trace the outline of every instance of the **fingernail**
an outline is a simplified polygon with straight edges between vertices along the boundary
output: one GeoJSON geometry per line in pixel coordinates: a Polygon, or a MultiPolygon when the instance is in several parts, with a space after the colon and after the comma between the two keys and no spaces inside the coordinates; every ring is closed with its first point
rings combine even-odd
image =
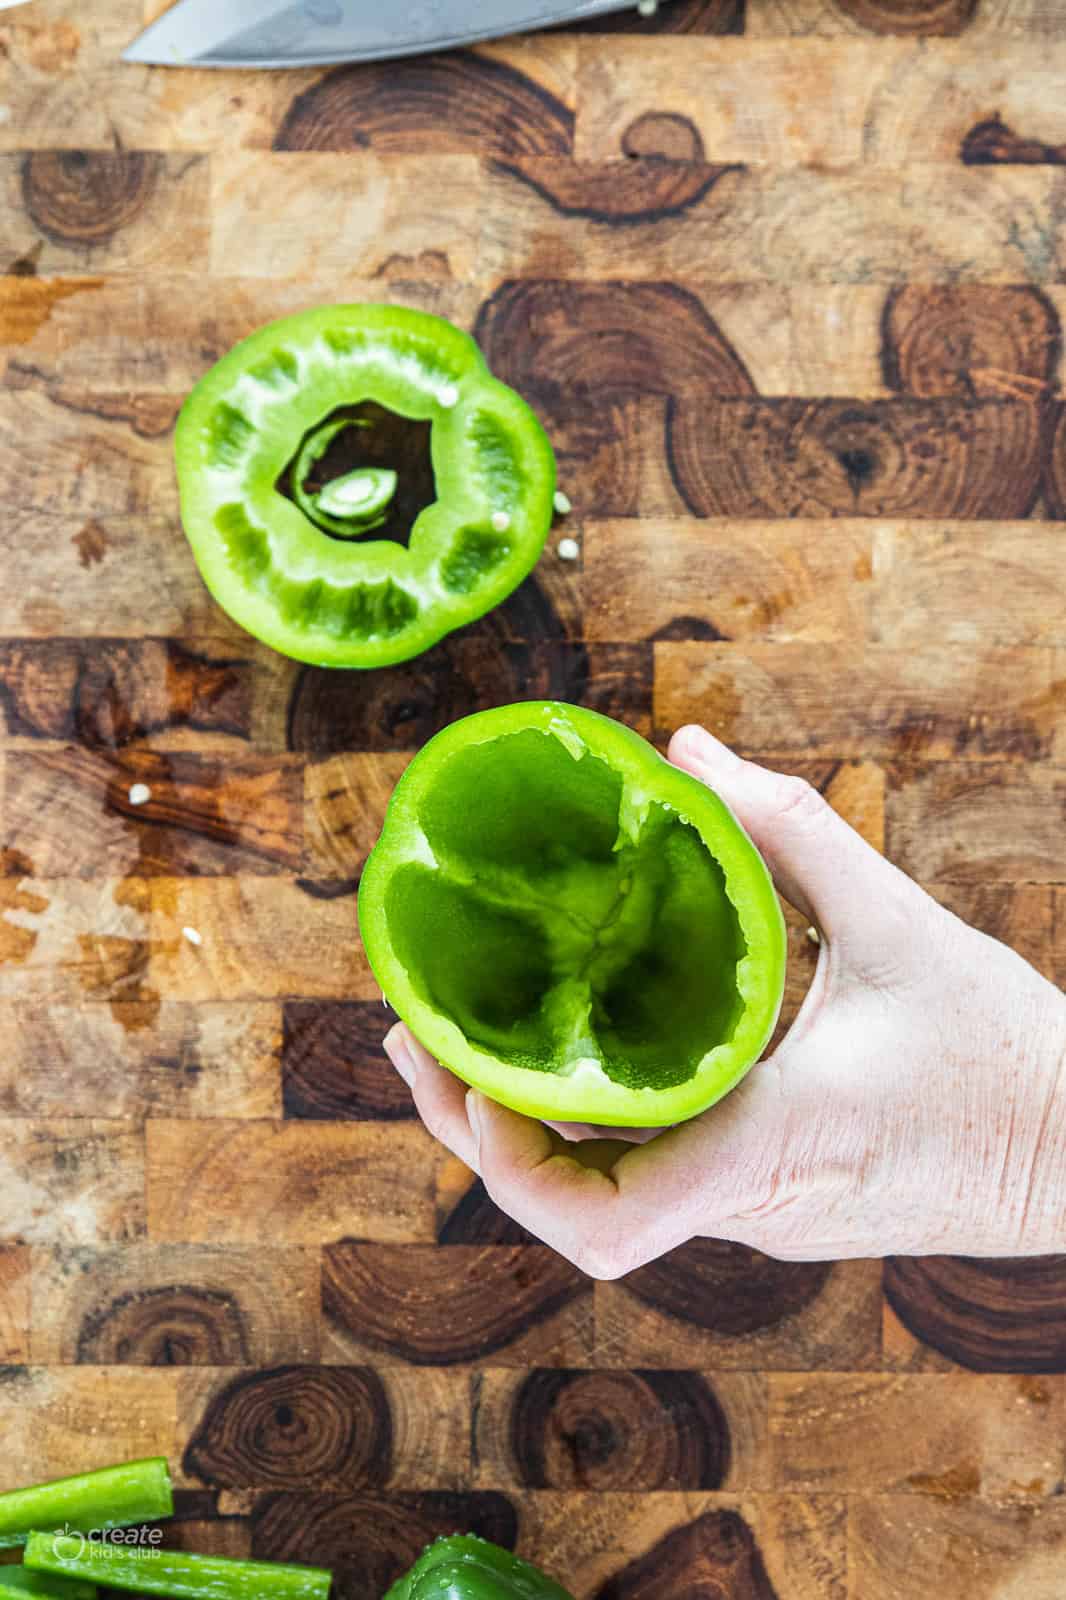
{"type": "Polygon", "coordinates": [[[417,1068],[415,1061],[407,1046],[402,1027],[398,1024],[392,1028],[383,1041],[384,1049],[395,1069],[409,1088],[413,1086],[417,1068]]]}

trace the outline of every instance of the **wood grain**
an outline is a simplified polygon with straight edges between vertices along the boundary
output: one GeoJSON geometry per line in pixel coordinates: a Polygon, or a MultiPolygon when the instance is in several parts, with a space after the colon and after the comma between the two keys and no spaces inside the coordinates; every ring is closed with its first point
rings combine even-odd
{"type": "Polygon", "coordinates": [[[155,1118],[146,1131],[147,1226],[150,1237],[160,1241],[253,1244],[266,1236],[277,1243],[318,1244],[348,1232],[381,1241],[416,1241],[433,1237],[433,1146],[422,1127],[381,1128],[369,1123],[318,1128],[301,1123],[202,1121],[155,1118]],[[251,1211],[235,1203],[237,1195],[256,1194],[256,1206],[251,1211]]]}
{"type": "Polygon", "coordinates": [[[138,877],[219,875],[234,871],[252,875],[299,871],[303,860],[303,765],[293,758],[215,758],[198,754],[90,751],[70,745],[58,751],[13,751],[8,759],[3,847],[32,862],[37,876],[106,874],[138,877]],[[140,785],[148,790],[148,800],[137,799],[140,785]]]}
{"type": "Polygon", "coordinates": [[[672,1252],[654,1267],[644,1269],[643,1292],[631,1280],[596,1285],[596,1361],[603,1366],[642,1366],[654,1360],[726,1370],[771,1371],[784,1369],[864,1371],[880,1364],[880,1310],[879,1273],[874,1263],[798,1264],[777,1263],[738,1246],[699,1240],[672,1252]],[[722,1298],[711,1299],[701,1288],[715,1283],[722,1298]],[[736,1303],[725,1297],[724,1289],[732,1290],[736,1303]]]}
{"type": "Polygon", "coordinates": [[[327,1360],[370,1354],[383,1363],[448,1366],[492,1359],[494,1364],[583,1363],[588,1361],[592,1331],[592,1285],[583,1275],[545,1246],[455,1245],[445,1250],[398,1248],[352,1239],[330,1245],[323,1253],[323,1302],[327,1360]]]}
{"type": "Polygon", "coordinates": [[[238,259],[243,275],[294,276],[309,272],[353,272],[387,279],[448,278],[470,274],[474,267],[477,236],[475,227],[482,184],[481,168],[475,158],[462,155],[440,157],[429,175],[422,157],[394,156],[386,160],[367,154],[355,164],[343,154],[303,154],[298,162],[285,153],[274,155],[235,151],[212,155],[210,268],[223,273],[238,259]],[[286,218],[310,184],[316,197],[314,209],[295,230],[286,218]]]}
{"type": "Polygon", "coordinates": [[[977,772],[971,764],[947,763],[915,766],[905,762],[896,775],[886,802],[886,848],[891,857],[920,880],[968,884],[1062,883],[1063,875],[1059,817],[1066,799],[1066,777],[1059,766],[993,763],[977,772]]]}
{"type": "Polygon", "coordinates": [[[357,940],[354,896],[333,899],[316,896],[301,880],[248,878],[158,878],[150,881],[152,940],[149,968],[152,980],[194,1001],[266,998],[283,991],[294,997],[336,999],[376,997],[380,994],[357,940]],[[190,940],[184,929],[191,928],[200,941],[190,940]]]}
{"type": "Polygon", "coordinates": [[[322,1120],[410,1120],[416,1115],[408,1089],[384,1061],[382,1039],[396,1019],[393,1011],[381,1002],[292,1001],[285,1004],[281,1064],[284,1113],[287,1118],[322,1120]]]}
{"type": "Polygon", "coordinates": [[[766,1383],[757,1373],[706,1374],[692,1371],[536,1368],[527,1373],[491,1369],[476,1377],[475,1481],[483,1488],[604,1492],[764,1488],[766,1484],[766,1383]]]}
{"type": "Polygon", "coordinates": [[[31,1315],[30,1250],[24,1244],[0,1244],[0,1360],[6,1366],[14,1366],[28,1362],[30,1355],[30,1319],[31,1315]]]}
{"type": "Polygon", "coordinates": [[[311,88],[294,97],[273,139],[274,150],[324,152],[358,149],[393,155],[428,150],[481,157],[566,156],[573,150],[575,49],[570,41],[558,36],[523,50],[513,44],[477,52],[460,50],[441,55],[335,70],[320,77],[311,88]]]}
{"type": "Polygon", "coordinates": [[[113,1116],[268,1117],[277,1115],[281,1104],[281,1032],[279,1008],[271,1002],[243,1002],[194,1006],[150,996],[139,999],[40,1006],[25,1000],[0,1003],[0,1030],[10,1043],[9,1059],[12,1076],[12,1108],[31,1116],[90,1116],[105,1103],[113,1116]]]}
{"type": "Polygon", "coordinates": [[[209,167],[202,155],[176,155],[154,150],[41,149],[22,156],[0,154],[0,183],[6,198],[4,231],[0,239],[0,259],[8,273],[27,261],[36,272],[79,271],[137,272],[169,259],[171,232],[180,229],[183,255],[188,271],[207,266],[209,234],[209,167]]]}
{"type": "Polygon", "coordinates": [[[373,756],[367,753],[343,754],[307,764],[304,777],[304,830],[307,874],[317,880],[356,881],[379,833],[393,788],[407,765],[407,753],[397,752],[373,756]]]}
{"type": "Polygon", "coordinates": [[[206,642],[199,648],[188,648],[172,639],[107,640],[101,644],[75,639],[46,639],[0,641],[0,700],[9,739],[75,741],[86,746],[114,750],[141,741],[173,745],[186,730],[198,736],[217,735],[220,740],[247,740],[251,730],[252,663],[206,642]]]}
{"type": "Polygon", "coordinates": [[[470,1477],[470,1397],[465,1373],[395,1369],[380,1372],[369,1366],[324,1366],[305,1362],[232,1372],[188,1372],[179,1390],[179,1419],[190,1437],[180,1466],[183,1478],[246,1499],[249,1491],[343,1494],[360,1489],[464,1488],[470,1477]]]}
{"type": "Polygon", "coordinates": [[[565,1573],[578,1600],[649,1600],[671,1590],[686,1596],[724,1596],[738,1600],[840,1600],[846,1580],[846,1514],[844,1502],[835,1496],[694,1494],[674,1492],[610,1497],[569,1493],[530,1494],[524,1501],[520,1548],[551,1571],[565,1573]]]}
{"type": "Polygon", "coordinates": [[[81,1246],[37,1248],[33,1251],[31,1360],[44,1366],[141,1367],[213,1367],[314,1358],[318,1350],[318,1259],[314,1250],[276,1247],[266,1257],[258,1247],[168,1244],[140,1241],[122,1249],[81,1246]]]}
{"type": "Polygon", "coordinates": [[[1059,720],[1066,690],[1058,652],[1042,649],[985,652],[979,661],[952,658],[953,675],[933,668],[939,647],[930,647],[921,658],[884,647],[748,643],[741,653],[725,643],[657,643],[655,717],[657,727],[670,730],[689,720],[705,720],[723,740],[740,744],[751,754],[784,756],[826,754],[934,761],[965,760],[1026,763],[1060,754],[1059,720]],[[822,687],[828,675],[833,681],[837,697],[827,705],[822,687]]]}
{"type": "Polygon", "coordinates": [[[929,886],[934,897],[967,922],[1014,949],[1053,982],[1060,981],[1056,934],[1060,909],[1060,890],[1049,886],[1014,882],[1007,884],[984,880],[970,883],[940,883],[929,886]]]}
{"type": "Polygon", "coordinates": [[[807,524],[648,519],[584,523],[585,628],[589,639],[714,640],[758,639],[827,641],[867,635],[873,575],[873,537],[861,522],[836,525],[829,529],[807,524]]]}
{"type": "Polygon", "coordinates": [[[1047,446],[1044,411],[1023,400],[861,402],[854,400],[725,402],[710,406],[681,399],[672,403],[667,422],[671,469],[685,506],[696,515],[763,519],[775,517],[981,518],[1011,520],[1031,515],[1039,493],[1047,446]]]}
{"type": "Polygon", "coordinates": [[[951,168],[915,166],[902,173],[860,164],[841,169],[750,167],[743,171],[706,168],[707,183],[683,188],[654,162],[629,182],[623,210],[601,215],[613,164],[567,169],[566,190],[552,198],[557,166],[542,158],[514,167],[493,167],[486,188],[482,259],[493,275],[644,280],[678,279],[697,288],[728,282],[787,284],[798,279],[815,284],[919,282],[1061,283],[1066,269],[1066,250],[1058,223],[1066,179],[1056,167],[951,168]],[[950,231],[938,225],[945,213],[953,217],[950,231]]]}
{"type": "Polygon", "coordinates": [[[62,1243],[88,1243],[129,1240],[144,1234],[146,1224],[143,1191],[143,1136],[126,1122],[97,1118],[10,1119],[0,1125],[0,1182],[5,1198],[5,1230],[9,1235],[30,1243],[52,1239],[62,1243]]]}
{"type": "Polygon", "coordinates": [[[30,1365],[3,1368],[0,1374],[0,1414],[10,1446],[0,1470],[0,1486],[6,1490],[47,1479],[57,1464],[76,1461],[84,1472],[111,1465],[118,1461],[175,1452],[177,1427],[177,1375],[174,1371],[90,1366],[65,1367],[30,1365]]]}
{"type": "Polygon", "coordinates": [[[887,1304],[905,1330],[950,1361],[979,1371],[1056,1373],[1063,1371],[1063,1343],[1066,1338],[1066,1261],[1061,1255],[1026,1260],[972,1260],[944,1257],[889,1260],[884,1271],[887,1304]]]}
{"type": "Polygon", "coordinates": [[[1066,1556],[1066,1521],[1061,1503],[1053,1500],[1039,1505],[990,1506],[965,1499],[939,1501],[907,1496],[857,1498],[850,1508],[848,1548],[853,1579],[868,1600],[886,1600],[899,1593],[902,1582],[917,1600],[931,1600],[953,1589],[979,1600],[993,1600],[1006,1583],[1020,1583],[1035,1600],[1054,1600],[1066,1556]],[[921,1547],[922,1561],[915,1570],[915,1547],[921,1547]]]}
{"type": "MultiPolygon", "coordinates": [[[[1060,1600],[1066,1581],[1061,1501],[1066,1288],[1062,1259],[786,1263],[703,1240],[620,1282],[593,1284],[502,1213],[475,1174],[428,1138],[380,1045],[391,1018],[357,944],[355,894],[394,784],[415,751],[456,717],[508,701],[551,697],[600,709],[664,744],[677,723],[699,717],[756,759],[809,778],[849,822],[954,910],[1065,984],[1062,528],[1066,527],[1066,130],[1062,11],[1045,0],[685,0],[445,55],[284,73],[150,69],[120,54],[163,0],[32,0],[0,22],[0,474],[5,506],[0,624],[0,1356],[6,1485],[160,1450],[177,1469],[175,1546],[331,1565],[336,1600],[380,1595],[434,1535],[471,1528],[540,1562],[580,1600],[1060,1600]],[[573,511],[557,519],[533,575],[500,608],[413,661],[378,673],[327,673],[276,657],[232,624],[203,588],[179,524],[173,428],[184,395],[235,342],[274,318],[337,300],[411,304],[474,330],[493,366],[543,417],[573,511]]],[[[820,956],[803,918],[786,907],[790,967],[777,1042],[800,1008],[820,956]]]]}
{"type": "Polygon", "coordinates": [[[1066,638],[1063,617],[1066,610],[1066,576],[1063,572],[1061,530],[1050,524],[997,523],[966,526],[940,523],[880,524],[873,533],[874,554],[870,601],[870,636],[879,643],[922,650],[934,639],[965,650],[979,640],[981,647],[1041,645],[1061,646],[1066,638]]]}
{"type": "Polygon", "coordinates": [[[513,1549],[518,1531],[518,1516],[509,1498],[491,1491],[387,1491],[368,1489],[346,1494],[319,1495],[306,1491],[273,1491],[257,1498],[251,1514],[252,1551],[256,1558],[308,1563],[325,1562],[332,1572],[337,1594],[347,1600],[381,1592],[405,1572],[431,1540],[461,1529],[513,1549]]]}
{"type": "Polygon", "coordinates": [[[1044,1497],[1062,1480],[1066,1466],[1062,1443],[1063,1389],[1057,1380],[1039,1386],[1024,1378],[1004,1377],[988,1383],[972,1374],[928,1375],[872,1373],[863,1376],[830,1374],[772,1374],[768,1377],[772,1484],[788,1491],[927,1495],[944,1499],[976,1494],[1000,1503],[1044,1497]]]}

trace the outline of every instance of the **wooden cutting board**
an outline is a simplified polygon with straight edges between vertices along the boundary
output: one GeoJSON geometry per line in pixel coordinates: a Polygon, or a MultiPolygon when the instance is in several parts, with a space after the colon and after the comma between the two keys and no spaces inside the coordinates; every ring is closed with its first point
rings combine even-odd
{"type": "MultiPolygon", "coordinates": [[[[673,0],[660,16],[379,68],[255,75],[139,69],[117,59],[144,19],[136,0],[35,0],[0,19],[1,680],[5,782],[0,930],[0,1359],[4,1486],[155,1451],[170,1455],[182,1486],[176,1537],[188,1547],[334,1564],[341,1600],[373,1600],[433,1533],[469,1527],[518,1549],[599,1600],[1047,1600],[1066,1591],[1066,1261],[779,1264],[732,1245],[695,1244],[623,1282],[594,1284],[511,1226],[421,1129],[379,1050],[387,1019],[355,938],[354,889],[391,787],[413,750],[450,718],[511,698],[554,695],[607,710],[657,740],[698,717],[751,756],[810,776],[861,831],[950,905],[1065,977],[1066,421],[1061,395],[1066,278],[1066,13],[1047,0],[673,0]],[[170,436],[182,395],[231,342],[270,318],[319,302],[371,297],[424,306],[476,329],[493,363],[545,416],[575,510],[510,603],[411,664],[365,677],[284,662],[235,630],[202,589],[178,524],[170,436]],[[563,531],[581,544],[577,563],[558,556],[563,531]]],[[[789,1006],[795,1011],[816,954],[794,921],[789,1006]]]]}

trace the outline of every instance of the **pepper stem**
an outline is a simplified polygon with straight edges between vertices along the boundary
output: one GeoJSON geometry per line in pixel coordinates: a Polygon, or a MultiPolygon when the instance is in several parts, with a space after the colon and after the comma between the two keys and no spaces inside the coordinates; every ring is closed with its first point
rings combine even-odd
{"type": "Polygon", "coordinates": [[[398,475],[393,469],[368,466],[359,467],[334,479],[315,491],[308,489],[308,481],[315,466],[340,432],[349,427],[364,427],[369,425],[360,419],[346,418],[323,425],[306,437],[292,467],[290,482],[293,499],[306,516],[321,529],[337,537],[354,538],[371,531],[384,522],[398,486],[398,475]]]}

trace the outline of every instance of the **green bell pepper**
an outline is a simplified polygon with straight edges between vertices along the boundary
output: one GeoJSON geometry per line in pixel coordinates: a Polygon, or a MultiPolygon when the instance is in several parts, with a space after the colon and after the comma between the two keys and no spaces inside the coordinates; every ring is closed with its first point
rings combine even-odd
{"type": "Polygon", "coordinates": [[[388,1590],[384,1600],[573,1600],[568,1593],[533,1566],[499,1547],[473,1535],[456,1535],[439,1539],[427,1548],[411,1570],[388,1590]]]}
{"type": "Polygon", "coordinates": [[[111,1588],[179,1600],[327,1600],[331,1582],[331,1572],[316,1567],[208,1556],[147,1546],[127,1549],[120,1544],[90,1542],[78,1533],[33,1533],[29,1535],[24,1558],[26,1567],[34,1571],[80,1578],[111,1588]]]}
{"type": "Polygon", "coordinates": [[[783,994],[786,944],[782,912],[768,872],[752,842],[718,795],[664,760],[635,732],[594,712],[555,702],[531,702],[482,712],[449,725],[421,750],[398,783],[358,890],[359,925],[368,958],[386,997],[419,1039],[461,1078],[514,1109],[537,1117],[624,1126],[666,1126],[702,1111],[731,1089],[760,1055],[774,1028],[783,994]]]}
{"type": "Polygon", "coordinates": [[[94,1584],[78,1579],[73,1579],[33,1572],[21,1565],[2,1565],[0,1569],[0,1600],[95,1600],[98,1591],[94,1584]]]}
{"type": "Polygon", "coordinates": [[[168,1466],[164,1457],[137,1460],[0,1494],[0,1549],[25,1543],[31,1530],[64,1528],[83,1531],[100,1530],[152,1521],[173,1515],[173,1498],[168,1466]]]}
{"type": "Polygon", "coordinates": [[[554,455],[537,418],[522,398],[492,376],[474,340],[445,320],[416,310],[379,305],[347,305],[306,311],[264,327],[232,349],[194,388],[178,419],[175,448],[183,523],[203,578],[216,600],[241,626],[286,656],[324,666],[370,668],[405,661],[501,602],[527,575],[540,553],[553,517],[554,455]],[[414,492],[415,468],[396,439],[398,418],[428,434],[427,493],[419,499],[414,492]],[[392,535],[367,538],[388,521],[392,535]]]}

